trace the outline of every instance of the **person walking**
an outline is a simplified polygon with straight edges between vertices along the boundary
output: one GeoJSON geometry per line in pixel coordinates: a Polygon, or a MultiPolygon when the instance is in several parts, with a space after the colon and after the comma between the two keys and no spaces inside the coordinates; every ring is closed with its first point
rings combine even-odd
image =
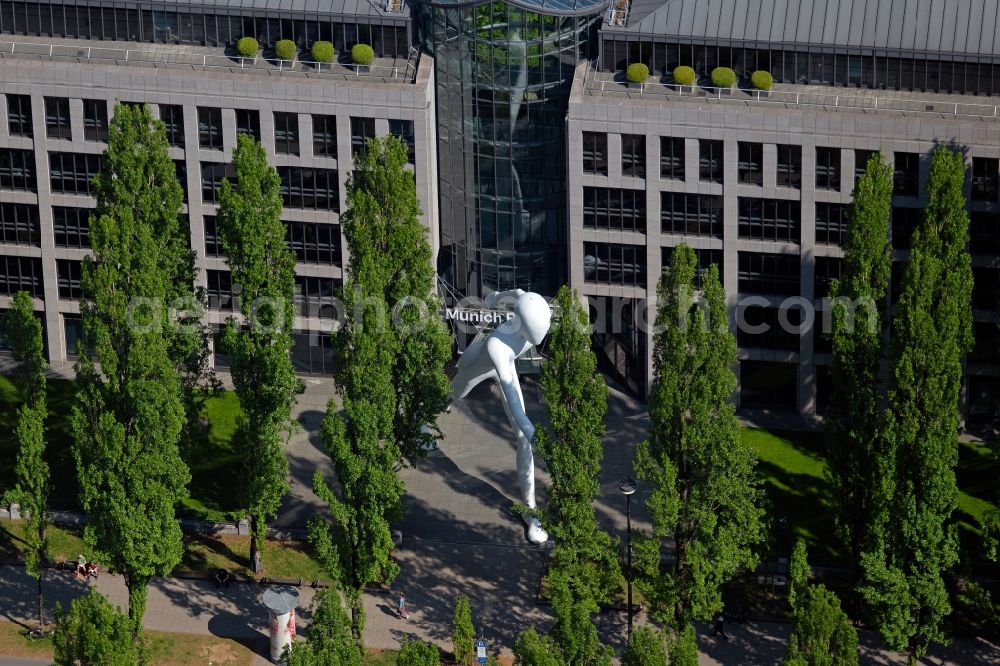
{"type": "Polygon", "coordinates": [[[716,617],[714,621],[714,630],[712,634],[713,637],[719,635],[724,639],[728,641],[729,639],[724,630],[724,618],[721,611],[716,617]]]}
{"type": "Polygon", "coordinates": [[[397,612],[400,618],[408,620],[409,616],[409,613],[406,607],[406,599],[404,594],[400,593],[398,598],[397,607],[397,612]]]}

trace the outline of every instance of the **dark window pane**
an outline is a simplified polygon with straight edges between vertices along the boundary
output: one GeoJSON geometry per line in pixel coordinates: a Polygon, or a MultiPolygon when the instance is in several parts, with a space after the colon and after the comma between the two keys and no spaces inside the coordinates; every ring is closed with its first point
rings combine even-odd
{"type": "Polygon", "coordinates": [[[800,203],[796,201],[739,197],[738,202],[738,228],[739,238],[782,242],[801,243],[801,220],[800,203]]]}
{"type": "Polygon", "coordinates": [[[584,187],[584,227],[591,228],[646,233],[646,213],[645,190],[639,190],[596,187],[584,187]]]}
{"type": "Polygon", "coordinates": [[[685,142],[683,138],[669,137],[661,137],[661,147],[660,170],[661,177],[677,180],[684,180],[685,176],[685,142]]]}
{"type": "Polygon", "coordinates": [[[748,184],[763,185],[763,145],[759,143],[739,142],[738,147],[739,154],[738,171],[739,182],[748,184]]]}
{"type": "Polygon", "coordinates": [[[46,121],[47,138],[64,139],[72,139],[70,108],[69,100],[65,98],[57,98],[45,97],[46,121]]]}
{"type": "Polygon", "coordinates": [[[841,157],[840,149],[832,148],[818,147],[816,151],[816,188],[834,191],[840,191],[841,157]]]}
{"type": "Polygon", "coordinates": [[[159,105],[160,119],[164,122],[169,143],[173,146],[180,147],[184,147],[185,143],[184,130],[183,107],[179,105],[159,105]]]}
{"type": "Polygon", "coordinates": [[[777,162],[776,185],[780,187],[789,187],[797,189],[801,189],[801,146],[793,145],[777,145],[777,162]]]}
{"type": "Polygon", "coordinates": [[[622,176],[632,176],[640,178],[645,178],[646,155],[645,154],[645,136],[629,134],[621,134],[622,148],[622,176]]]}
{"type": "Polygon", "coordinates": [[[198,112],[199,134],[199,144],[201,148],[212,150],[223,150],[223,139],[222,116],[221,109],[215,108],[198,107],[198,112]]]}
{"type": "Polygon", "coordinates": [[[998,196],[998,179],[1000,179],[1000,160],[993,158],[972,157],[972,200],[996,202],[998,196]]]}
{"type": "Polygon", "coordinates": [[[236,115],[237,135],[246,135],[258,141],[261,141],[260,122],[259,112],[255,110],[245,110],[237,109],[235,112],[236,115]]]}
{"type": "Polygon", "coordinates": [[[33,121],[31,103],[31,98],[27,95],[22,95],[8,94],[6,96],[8,108],[8,114],[9,134],[18,136],[33,137],[33,121]]]}
{"type": "Polygon", "coordinates": [[[299,150],[298,114],[293,113],[274,112],[275,139],[275,152],[280,154],[299,155],[299,150]]]}
{"type": "Polygon", "coordinates": [[[315,156],[337,158],[337,140],[336,117],[331,115],[313,115],[313,151],[315,156]]]}
{"type": "Polygon", "coordinates": [[[55,243],[56,247],[77,248],[81,249],[90,247],[89,230],[89,220],[93,210],[86,208],[62,207],[57,206],[52,208],[55,243]]]}
{"type": "Polygon", "coordinates": [[[40,246],[40,224],[37,205],[5,203],[0,203],[0,242],[18,245],[40,246]]]}
{"type": "Polygon", "coordinates": [[[604,175],[608,175],[608,160],[607,137],[607,133],[587,132],[583,132],[583,172],[604,175]]]}
{"type": "Polygon", "coordinates": [[[722,196],[661,192],[661,229],[663,233],[704,236],[723,238],[723,200],[722,196]]]}
{"type": "Polygon", "coordinates": [[[584,276],[587,283],[640,287],[644,289],[646,285],[646,247],[642,245],[632,245],[585,242],[584,247],[584,276]]]}
{"type": "Polygon", "coordinates": [[[85,140],[106,142],[108,137],[108,114],[106,101],[102,100],[88,100],[83,100],[84,114],[84,136],[85,140]]]}
{"type": "Polygon", "coordinates": [[[699,176],[702,181],[721,183],[723,182],[723,141],[719,140],[703,140],[699,140],[699,176]]]}

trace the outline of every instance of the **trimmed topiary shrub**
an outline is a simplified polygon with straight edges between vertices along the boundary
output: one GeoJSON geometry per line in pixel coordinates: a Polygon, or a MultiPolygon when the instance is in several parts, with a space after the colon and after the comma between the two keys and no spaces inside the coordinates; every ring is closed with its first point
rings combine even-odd
{"type": "Polygon", "coordinates": [[[352,61],[356,64],[366,66],[371,64],[374,59],[374,52],[371,46],[364,44],[356,44],[351,49],[351,53],[352,61]]]}
{"type": "Polygon", "coordinates": [[[696,73],[691,67],[685,66],[677,66],[672,73],[674,83],[681,85],[688,86],[693,85],[696,79],[696,73]]]}
{"type": "Polygon", "coordinates": [[[279,41],[275,44],[274,51],[276,58],[282,60],[294,60],[297,53],[297,47],[293,41],[285,39],[279,41]]]}
{"type": "Polygon", "coordinates": [[[648,66],[643,63],[634,63],[627,66],[626,77],[629,83],[643,83],[649,78],[649,71],[648,66]]]}
{"type": "Polygon", "coordinates": [[[730,88],[734,86],[737,80],[737,77],[735,73],[731,68],[723,67],[716,67],[711,73],[711,79],[714,86],[721,88],[730,88]]]}
{"type": "Polygon", "coordinates": [[[333,44],[327,41],[316,41],[311,48],[311,56],[314,62],[327,63],[332,62],[334,54],[334,49],[333,44]]]}
{"type": "Polygon", "coordinates": [[[773,80],[772,76],[769,72],[762,70],[752,72],[751,79],[751,85],[756,89],[764,91],[770,90],[773,85],[773,80]]]}
{"type": "Polygon", "coordinates": [[[250,58],[255,57],[259,49],[259,45],[256,39],[248,36],[249,37],[244,37],[238,40],[236,48],[239,55],[250,58]]]}

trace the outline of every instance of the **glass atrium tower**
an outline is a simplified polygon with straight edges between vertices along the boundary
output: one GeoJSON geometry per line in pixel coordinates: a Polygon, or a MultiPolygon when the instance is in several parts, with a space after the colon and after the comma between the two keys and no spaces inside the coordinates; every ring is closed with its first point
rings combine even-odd
{"type": "Polygon", "coordinates": [[[575,67],[589,54],[606,0],[512,0],[508,2],[461,2],[454,0],[424,0],[419,9],[419,24],[425,49],[435,57],[441,238],[438,273],[457,292],[466,296],[482,296],[494,290],[519,288],[551,295],[566,278],[566,110],[575,67]]]}

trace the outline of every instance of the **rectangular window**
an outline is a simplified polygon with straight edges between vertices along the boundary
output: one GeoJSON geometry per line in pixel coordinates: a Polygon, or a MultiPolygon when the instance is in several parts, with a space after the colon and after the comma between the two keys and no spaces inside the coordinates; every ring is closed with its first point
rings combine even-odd
{"type": "Polygon", "coordinates": [[[231,273],[229,271],[207,270],[206,274],[207,288],[206,293],[208,301],[208,307],[211,309],[233,311],[235,307],[231,273]]]}
{"type": "Polygon", "coordinates": [[[299,262],[304,263],[341,266],[341,238],[339,225],[319,223],[295,222],[286,222],[286,241],[290,248],[294,251],[299,262]]]}
{"type": "Polygon", "coordinates": [[[855,175],[854,182],[855,187],[866,171],[868,163],[872,157],[879,153],[879,151],[873,150],[866,150],[858,149],[854,151],[855,157],[855,175]]]}
{"type": "Polygon", "coordinates": [[[591,283],[646,288],[646,245],[632,245],[586,242],[584,246],[584,274],[586,283],[591,283]]]}
{"type": "Polygon", "coordinates": [[[898,195],[917,196],[919,188],[919,154],[915,153],[897,152],[894,155],[894,193],[898,195]]]}
{"type": "Polygon", "coordinates": [[[972,267],[973,279],[972,308],[976,310],[984,310],[994,314],[1000,306],[1000,270],[994,268],[980,267],[972,267]]]}
{"type": "Polygon", "coordinates": [[[34,297],[43,298],[44,294],[41,259],[32,257],[5,256],[0,254],[0,294],[11,296],[22,290],[26,291],[34,297]]]}
{"type": "Polygon", "coordinates": [[[351,141],[353,154],[365,154],[368,140],[375,137],[375,118],[352,117],[350,118],[351,126],[351,141]]]}
{"type": "Polygon", "coordinates": [[[274,112],[275,153],[279,154],[298,155],[299,151],[298,115],[294,113],[274,112]]]}
{"type": "Polygon", "coordinates": [[[738,252],[738,292],[743,293],[770,295],[798,295],[800,291],[800,259],[798,254],[778,254],[747,252],[738,252]]]}
{"type": "Polygon", "coordinates": [[[37,205],[8,203],[0,203],[0,242],[17,245],[40,246],[40,224],[37,205]]]}
{"type": "Polygon", "coordinates": [[[72,137],[70,107],[69,99],[45,97],[46,123],[46,132],[48,138],[70,140],[72,137]]]}
{"type": "Polygon", "coordinates": [[[801,189],[801,173],[802,169],[801,150],[801,146],[795,145],[777,145],[777,154],[776,185],[780,187],[790,187],[796,189],[801,189]]]}
{"type": "Polygon", "coordinates": [[[97,154],[63,153],[51,152],[49,156],[50,184],[52,192],[57,193],[83,195],[91,195],[93,187],[93,179],[100,173],[102,165],[102,156],[97,154]]]}
{"type": "Polygon", "coordinates": [[[840,191],[841,157],[841,151],[837,148],[817,147],[816,152],[816,188],[821,189],[835,191],[840,191]]]}
{"type": "Polygon", "coordinates": [[[700,180],[717,183],[723,183],[723,168],[724,164],[723,153],[723,141],[719,140],[703,140],[699,140],[699,174],[700,180]]]}
{"type": "Polygon", "coordinates": [[[740,406],[744,408],[761,408],[783,410],[794,410],[796,406],[798,381],[796,364],[792,363],[752,361],[740,361],[740,406]]]}
{"type": "Polygon", "coordinates": [[[830,289],[833,282],[841,277],[842,259],[835,257],[816,257],[815,263],[814,284],[814,298],[818,299],[830,296],[830,289]]]}
{"type": "Polygon", "coordinates": [[[313,115],[313,148],[314,156],[337,158],[337,140],[336,117],[331,115],[313,115]]]}
{"type": "Polygon", "coordinates": [[[236,118],[236,127],[237,135],[245,135],[251,137],[259,142],[261,140],[260,121],[260,115],[258,111],[237,109],[235,112],[236,118]]]}
{"type": "MultiPolygon", "coordinates": [[[[699,289],[703,288],[703,280],[708,271],[711,266],[716,266],[720,282],[721,283],[723,279],[723,251],[720,249],[694,249],[696,257],[696,264],[695,287],[699,289]]],[[[675,248],[671,247],[663,247],[661,250],[661,270],[665,273],[671,265],[673,254],[675,248]]]]}
{"type": "Polygon", "coordinates": [[[662,178],[677,180],[684,180],[685,176],[685,141],[683,138],[671,137],[661,137],[660,174],[662,178]]]}
{"type": "Polygon", "coordinates": [[[646,168],[646,162],[645,135],[622,134],[621,136],[622,146],[622,175],[641,178],[645,178],[646,168]]]}
{"type": "Polygon", "coordinates": [[[723,238],[723,200],[722,196],[661,192],[661,231],[666,234],[679,234],[723,238]]]}
{"type": "Polygon", "coordinates": [[[389,119],[389,133],[399,138],[407,148],[408,162],[411,165],[415,163],[415,146],[414,125],[412,120],[403,120],[389,119]]]}
{"type": "Polygon", "coordinates": [[[584,227],[589,228],[646,233],[646,207],[645,190],[639,190],[596,187],[584,187],[584,227]]]}
{"type": "Polygon", "coordinates": [[[56,247],[83,249],[90,247],[89,230],[89,219],[94,210],[86,208],[66,207],[54,206],[52,210],[55,241],[56,247]]]}
{"type": "Polygon", "coordinates": [[[780,242],[801,243],[801,222],[800,203],[796,201],[739,197],[738,202],[738,234],[741,239],[763,240],[780,242]]]}
{"type": "Polygon", "coordinates": [[[329,278],[306,276],[296,276],[294,302],[298,314],[307,317],[334,318],[336,311],[334,305],[334,299],[340,281],[334,278],[329,278]]]}
{"type": "Polygon", "coordinates": [[[32,150],[0,149],[0,188],[4,189],[35,192],[37,190],[34,154],[32,150]]]}
{"type": "Polygon", "coordinates": [[[211,257],[223,257],[224,253],[218,233],[216,216],[206,215],[203,219],[205,246],[205,255],[211,257]]]}
{"type": "Polygon", "coordinates": [[[286,207],[293,208],[339,212],[339,180],[337,170],[300,167],[278,167],[277,170],[281,179],[281,193],[286,207]]]}
{"type": "Polygon", "coordinates": [[[33,137],[33,121],[30,95],[24,95],[6,94],[8,109],[9,134],[14,136],[33,137]]]}
{"type": "Polygon", "coordinates": [[[198,107],[198,116],[199,144],[200,148],[208,150],[223,150],[223,138],[222,115],[221,109],[217,108],[198,107]]]}
{"type": "Polygon", "coordinates": [[[1000,254],[1000,214],[975,211],[970,214],[970,253],[975,254],[1000,254]]]}
{"type": "Polygon", "coordinates": [[[738,147],[739,154],[738,169],[738,179],[740,183],[759,185],[763,185],[763,145],[759,143],[739,142],[738,147]]]}
{"type": "Polygon", "coordinates": [[[222,179],[227,178],[231,183],[235,185],[235,170],[232,163],[214,163],[202,162],[200,165],[203,202],[213,204],[218,203],[218,195],[221,188],[222,179]]]}
{"type": "Polygon", "coordinates": [[[798,351],[800,339],[799,330],[802,320],[802,308],[789,308],[783,313],[784,323],[778,307],[766,307],[758,305],[740,305],[739,321],[743,324],[737,327],[737,344],[742,348],[755,348],[788,351],[798,351]]]}
{"type": "Polygon", "coordinates": [[[601,175],[608,175],[608,158],[607,137],[607,133],[587,132],[583,132],[583,169],[585,173],[591,173],[601,175]]]}
{"type": "Polygon", "coordinates": [[[165,124],[168,141],[172,146],[183,148],[185,144],[183,107],[179,105],[159,105],[160,118],[165,124]]]}
{"type": "Polygon", "coordinates": [[[815,221],[816,243],[841,246],[845,243],[848,221],[847,214],[848,206],[844,204],[816,202],[815,221]]]}
{"type": "Polygon", "coordinates": [[[978,201],[985,201],[996,202],[998,197],[998,182],[1000,167],[1000,160],[993,158],[972,157],[972,199],[978,201]]]}
{"type": "Polygon", "coordinates": [[[83,292],[81,284],[81,262],[76,260],[70,260],[58,259],[57,264],[58,292],[60,299],[71,300],[78,300],[83,298],[83,292]]]}
{"type": "Polygon", "coordinates": [[[84,331],[83,321],[81,315],[69,314],[63,314],[63,320],[67,358],[72,359],[78,358],[78,343],[82,343],[85,349],[92,352],[92,347],[86,339],[84,331]]]}
{"type": "Polygon", "coordinates": [[[918,208],[893,207],[891,217],[892,247],[896,249],[909,249],[911,244],[913,234],[917,227],[921,218],[922,211],[918,208]]]}
{"type": "Polygon", "coordinates": [[[103,100],[93,100],[83,99],[84,119],[84,136],[85,140],[107,142],[108,136],[108,119],[107,102],[103,100]]]}

